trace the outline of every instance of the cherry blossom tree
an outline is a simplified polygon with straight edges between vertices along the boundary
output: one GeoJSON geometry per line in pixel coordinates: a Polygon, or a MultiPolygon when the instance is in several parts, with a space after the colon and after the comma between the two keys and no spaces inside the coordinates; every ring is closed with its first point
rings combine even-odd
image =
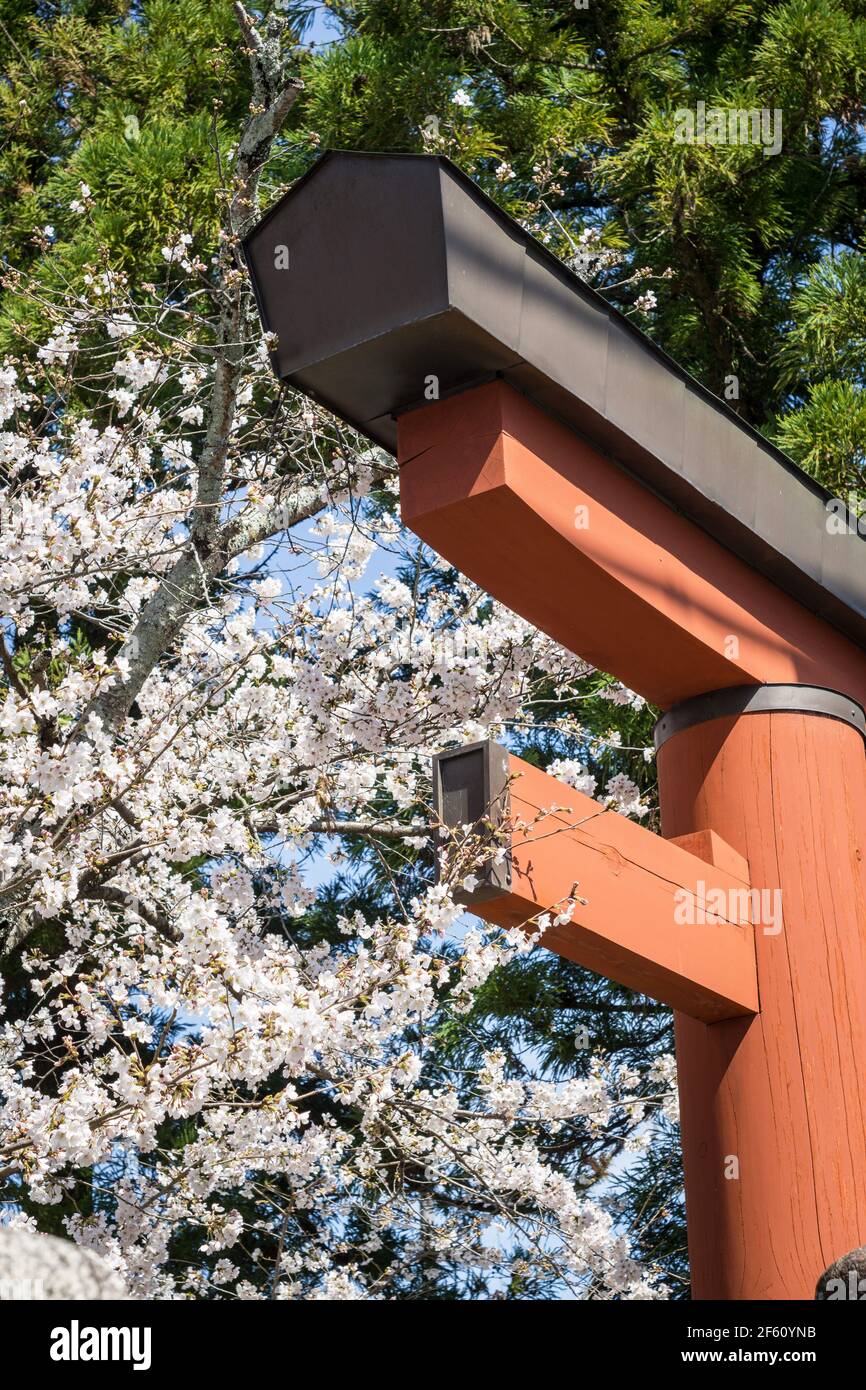
{"type": "MultiPolygon", "coordinates": [[[[501,932],[465,917],[454,892],[487,855],[505,852],[467,827],[448,840],[431,821],[428,783],[431,752],[544,718],[544,692],[574,693],[588,668],[417,545],[399,526],[393,461],[274,379],[239,252],[239,237],[259,212],[259,178],[301,84],[289,76],[279,19],[256,26],[238,4],[239,38],[251,61],[251,114],[233,150],[214,149],[222,169],[222,225],[217,246],[196,245],[184,227],[161,251],[162,276],[136,281],[98,248],[80,285],[6,273],[4,289],[22,305],[20,343],[0,366],[0,659],[0,957],[0,1170],[12,1223],[47,1230],[57,1210],[67,1235],[106,1258],[137,1297],[392,1298],[411,1296],[420,1268],[434,1269],[442,1296],[656,1296],[665,1289],[658,1270],[636,1264],[612,1199],[593,1191],[595,1143],[613,1128],[627,1147],[648,1144],[657,1113],[672,1114],[672,1061],[660,1058],[647,1080],[598,1056],[580,1078],[512,1077],[495,1049],[475,1067],[445,1066],[436,1041],[500,966],[538,946],[538,930],[501,932]],[[335,903],[311,871],[361,872],[359,890],[335,903]],[[577,1158],[568,1174],[551,1157],[565,1141],[577,1158]],[[376,874],[376,900],[363,892],[363,872],[376,874]]],[[[647,811],[635,784],[622,774],[597,789],[583,766],[565,758],[552,770],[633,815],[647,811]]],[[[87,220],[93,194],[82,184],[70,210],[87,220]]],[[[52,258],[53,230],[39,230],[44,258],[52,258]]]]}

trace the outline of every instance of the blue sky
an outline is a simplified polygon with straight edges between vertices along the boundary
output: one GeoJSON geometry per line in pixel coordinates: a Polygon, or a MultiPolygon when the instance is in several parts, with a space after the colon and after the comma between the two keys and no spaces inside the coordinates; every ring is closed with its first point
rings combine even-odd
{"type": "Polygon", "coordinates": [[[312,23],[305,36],[305,42],[320,45],[334,42],[339,36],[339,25],[337,21],[325,5],[321,4],[309,7],[314,9],[315,13],[312,23]]]}

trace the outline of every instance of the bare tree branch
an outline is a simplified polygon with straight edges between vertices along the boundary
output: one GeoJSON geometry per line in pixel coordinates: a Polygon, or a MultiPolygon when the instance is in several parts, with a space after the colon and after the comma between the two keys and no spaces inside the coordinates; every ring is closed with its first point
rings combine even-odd
{"type": "MultiPolygon", "coordinates": [[[[251,109],[236,152],[232,195],[227,214],[222,255],[224,262],[217,336],[215,372],[206,412],[207,428],[198,470],[197,494],[189,522],[189,543],[142,612],[120,654],[129,661],[129,675],[93,700],[79,729],[94,715],[107,728],[117,727],[128,713],[147,676],[177,636],[190,613],[208,597],[209,584],[232,557],[251,544],[241,523],[220,524],[220,505],[225,490],[227,458],[244,355],[243,333],[250,293],[248,281],[235,264],[240,232],[256,211],[259,178],[274,139],[304,84],[298,78],[288,77],[281,43],[288,21],[271,15],[260,34],[242,4],[234,5],[250,61],[252,88],[251,109]]],[[[314,514],[326,502],[326,487],[303,489],[307,495],[278,505],[266,523],[276,530],[314,514]]]]}

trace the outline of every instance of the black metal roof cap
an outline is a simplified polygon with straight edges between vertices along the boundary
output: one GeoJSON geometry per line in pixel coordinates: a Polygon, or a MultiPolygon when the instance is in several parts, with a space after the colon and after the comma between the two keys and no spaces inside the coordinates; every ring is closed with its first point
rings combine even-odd
{"type": "Polygon", "coordinates": [[[327,151],[246,235],[243,245],[264,329],[278,338],[271,357],[275,372],[392,453],[396,448],[396,415],[425,403],[427,379],[436,376],[440,397],[499,376],[557,417],[783,589],[866,648],[866,552],[857,531],[831,535],[827,527],[829,492],[738,416],[510,217],[446,156],[327,151]]]}

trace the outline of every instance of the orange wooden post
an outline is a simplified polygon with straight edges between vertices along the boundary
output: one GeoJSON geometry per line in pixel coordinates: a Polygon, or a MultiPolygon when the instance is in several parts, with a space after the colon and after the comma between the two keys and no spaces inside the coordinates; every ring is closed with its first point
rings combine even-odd
{"type": "Polygon", "coordinates": [[[755,924],[761,1014],[752,1019],[723,1022],[709,1027],[682,1014],[676,1016],[676,1044],[681,1104],[689,1247],[694,1297],[724,1299],[810,1299],[819,1274],[829,1263],[866,1240],[866,788],[862,737],[850,724],[820,716],[781,712],[717,718],[677,732],[659,749],[658,762],[664,832],[676,836],[711,826],[749,860],[752,883],[781,892],[782,926],[755,924]]]}

